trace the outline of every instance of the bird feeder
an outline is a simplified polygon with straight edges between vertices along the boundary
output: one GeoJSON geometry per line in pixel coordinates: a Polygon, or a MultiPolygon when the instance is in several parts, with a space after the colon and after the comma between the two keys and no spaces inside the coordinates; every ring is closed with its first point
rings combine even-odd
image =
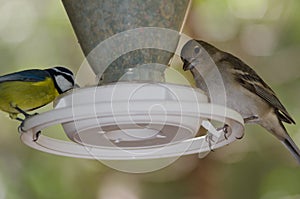
{"type": "Polygon", "coordinates": [[[27,145],[38,150],[54,154],[72,157],[105,160],[141,160],[178,157],[182,155],[207,152],[231,143],[243,135],[244,126],[242,117],[236,112],[223,106],[208,103],[208,98],[201,90],[187,86],[165,83],[164,72],[177,47],[183,25],[191,2],[179,0],[147,0],[143,1],[131,0],[62,0],[77,37],[88,63],[96,77],[94,85],[81,87],[60,97],[55,102],[54,109],[26,119],[20,139],[27,145]],[[61,124],[70,141],[55,139],[42,134],[37,141],[33,141],[35,133],[56,124],[61,124]],[[216,128],[213,124],[215,120],[228,125],[228,133],[224,136],[223,130],[216,128]],[[209,140],[207,135],[198,136],[197,132],[201,126],[205,128],[213,138],[209,140]]]}

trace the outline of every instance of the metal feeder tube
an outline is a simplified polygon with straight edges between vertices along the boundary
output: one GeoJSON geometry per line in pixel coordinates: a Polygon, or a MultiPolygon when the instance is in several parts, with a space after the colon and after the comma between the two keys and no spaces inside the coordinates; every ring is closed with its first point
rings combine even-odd
{"type": "MultiPolygon", "coordinates": [[[[101,62],[96,52],[89,56],[89,55],[101,42],[116,34],[129,30],[144,27],[154,27],[170,29],[179,31],[182,25],[184,17],[188,7],[189,1],[175,0],[85,0],[62,0],[63,4],[66,10],[81,47],[93,70],[97,76],[100,72],[101,62]]],[[[119,81],[128,71],[136,73],[133,80],[164,82],[164,67],[161,65],[167,65],[173,54],[172,53],[156,49],[139,49],[121,56],[110,65],[101,76],[100,84],[105,84],[119,81]],[[140,71],[133,70],[137,65],[148,64],[140,71]]],[[[176,38],[172,35],[166,43],[175,53],[179,38],[179,33],[176,38]]],[[[131,45],[130,42],[123,42],[111,48],[121,48],[125,46],[131,45]]],[[[124,79],[130,80],[130,78],[123,77],[124,79]]],[[[155,40],[159,43],[160,39],[155,40]]],[[[142,40],[137,42],[143,42],[142,40]]]]}

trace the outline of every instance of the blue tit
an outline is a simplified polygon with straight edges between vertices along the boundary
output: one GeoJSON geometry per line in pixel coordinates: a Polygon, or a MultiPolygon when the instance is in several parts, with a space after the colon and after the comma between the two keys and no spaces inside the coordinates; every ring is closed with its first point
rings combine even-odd
{"type": "Polygon", "coordinates": [[[225,96],[217,96],[214,103],[218,103],[217,99],[220,99],[219,103],[223,101],[221,98],[226,99],[226,105],[240,113],[244,119],[245,123],[254,123],[258,124],[267,130],[283,143],[300,164],[300,150],[296,144],[289,135],[283,123],[295,124],[295,122],[292,118],[275,93],[251,67],[238,58],[231,54],[223,51],[208,43],[203,41],[193,40],[189,40],[184,46],[181,51],[181,58],[184,63],[183,68],[185,70],[190,70],[196,82],[196,86],[202,89],[208,93],[220,94],[225,89],[225,96]],[[217,86],[211,69],[212,65],[208,64],[208,59],[213,60],[223,81],[224,87],[217,86]],[[208,90],[208,84],[210,89],[215,89],[213,90],[208,90]]]}
{"type": "Polygon", "coordinates": [[[0,77],[0,110],[7,112],[12,119],[16,119],[20,121],[24,121],[17,116],[20,113],[27,117],[28,117],[27,111],[32,111],[46,105],[51,102],[59,95],[73,88],[74,86],[74,79],[73,74],[68,68],[58,66],[44,70],[34,69],[30,70],[26,70],[5,75],[0,77]]]}

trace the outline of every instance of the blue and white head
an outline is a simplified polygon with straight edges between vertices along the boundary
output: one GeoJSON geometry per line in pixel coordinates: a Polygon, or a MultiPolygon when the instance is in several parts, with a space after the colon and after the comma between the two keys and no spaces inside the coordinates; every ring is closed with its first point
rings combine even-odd
{"type": "Polygon", "coordinates": [[[57,66],[52,68],[46,69],[46,70],[50,75],[54,82],[56,88],[59,94],[63,93],[75,87],[73,86],[75,85],[73,72],[66,68],[61,66],[57,66]]]}

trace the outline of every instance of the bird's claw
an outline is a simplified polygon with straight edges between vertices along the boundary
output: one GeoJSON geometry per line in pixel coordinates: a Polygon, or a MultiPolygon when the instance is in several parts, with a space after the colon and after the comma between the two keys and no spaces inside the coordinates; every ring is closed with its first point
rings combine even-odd
{"type": "MultiPolygon", "coordinates": [[[[218,135],[215,142],[214,138],[214,134],[209,132],[208,132],[206,136],[205,135],[205,139],[209,146],[210,151],[215,151],[211,148],[214,146],[212,145],[216,143],[219,137],[218,135]]],[[[221,131],[219,130],[223,131],[224,138],[227,140],[229,135],[230,131],[229,132],[230,126],[226,124],[222,127],[215,130],[219,131],[221,131]]]]}
{"type": "Polygon", "coordinates": [[[224,137],[227,141],[229,133],[229,132],[228,128],[229,130],[229,125],[226,124],[222,127],[217,129],[218,131],[222,130],[223,132],[224,137]]]}
{"type": "Polygon", "coordinates": [[[38,141],[39,137],[41,133],[41,131],[37,131],[39,132],[36,132],[34,138],[33,136],[33,140],[34,142],[38,141]]]}
{"type": "Polygon", "coordinates": [[[24,127],[24,123],[22,122],[18,127],[18,131],[20,134],[26,132],[23,128],[24,127]]]}
{"type": "MultiPolygon", "coordinates": [[[[26,121],[20,118],[15,118],[19,121],[21,121],[21,123],[18,127],[18,132],[21,134],[26,132],[26,130],[24,130],[24,122],[26,121]]],[[[36,132],[33,136],[33,140],[34,142],[38,141],[39,137],[41,133],[41,131],[36,132]]],[[[26,118],[36,115],[38,115],[38,113],[35,113],[31,115],[27,114],[29,115],[24,119],[28,119],[26,118]]]]}

